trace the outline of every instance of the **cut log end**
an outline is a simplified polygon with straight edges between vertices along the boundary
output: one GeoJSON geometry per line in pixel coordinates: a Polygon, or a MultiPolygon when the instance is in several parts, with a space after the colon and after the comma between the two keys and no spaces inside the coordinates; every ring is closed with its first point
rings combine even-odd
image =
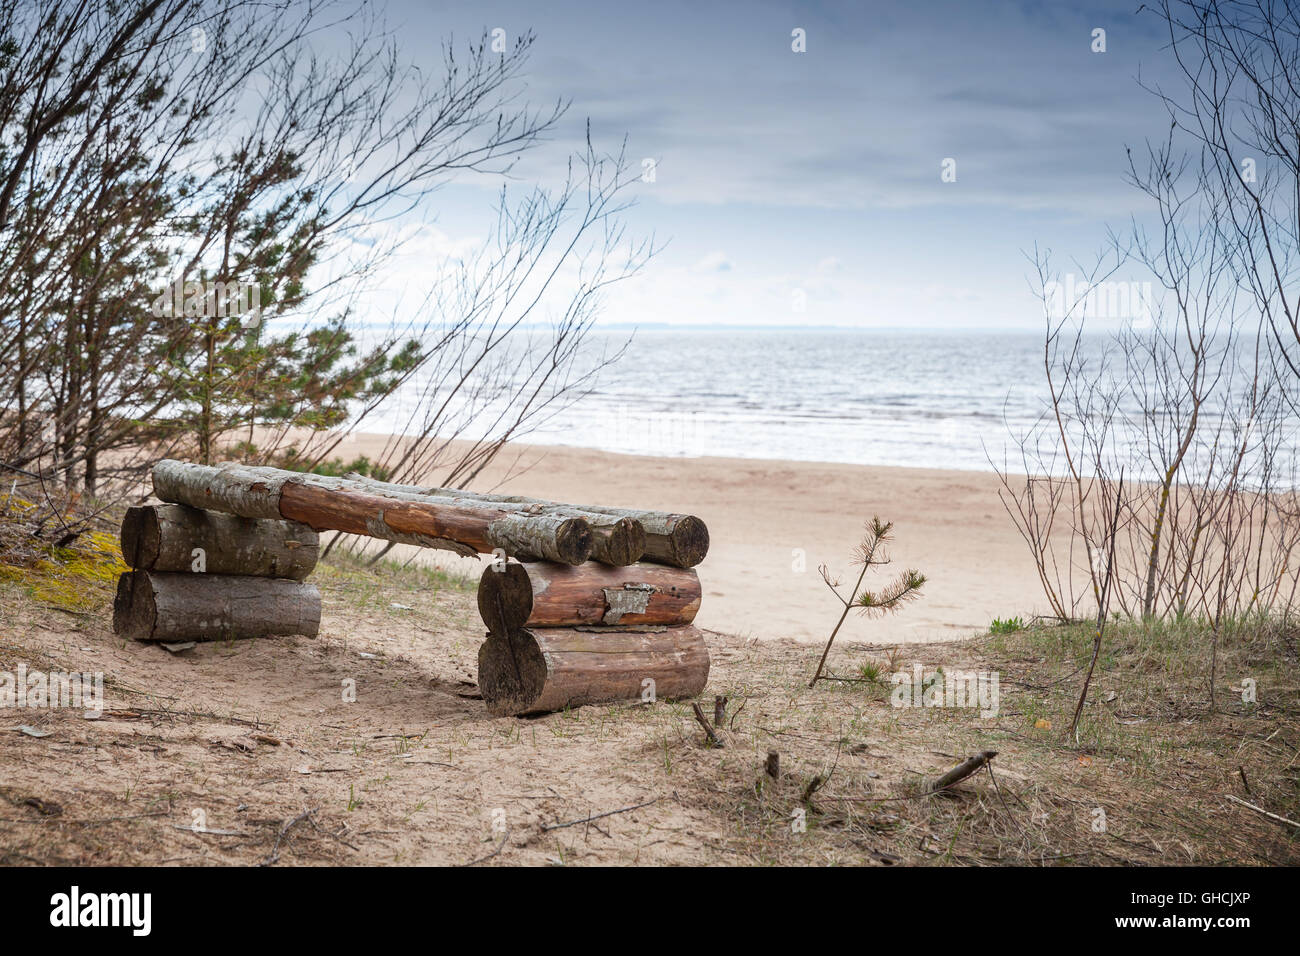
{"type": "Polygon", "coordinates": [[[671,549],[672,564],[682,568],[691,568],[702,562],[708,553],[710,541],[707,527],[702,520],[694,516],[685,515],[676,522],[669,536],[671,549]]]}
{"type": "Polygon", "coordinates": [[[126,572],[119,577],[114,600],[113,615],[113,629],[115,634],[135,640],[147,641],[152,639],[157,613],[152,587],[148,579],[148,574],[143,572],[126,572]]]}
{"type": "Polygon", "coordinates": [[[591,528],[592,538],[591,558],[603,564],[620,567],[631,565],[640,560],[646,549],[646,532],[641,522],[632,518],[624,517],[609,525],[593,524],[591,528]]]}
{"type": "Polygon", "coordinates": [[[538,643],[521,630],[502,636],[489,635],[479,650],[478,685],[489,712],[499,716],[525,714],[542,697],[547,678],[546,662],[538,643]]]}
{"type": "Polygon", "coordinates": [[[491,631],[499,635],[504,635],[522,626],[533,613],[533,586],[528,573],[524,565],[512,562],[507,564],[494,563],[483,572],[477,591],[478,606],[482,619],[491,631]]]}
{"type": "Polygon", "coordinates": [[[560,562],[574,566],[584,563],[591,554],[593,542],[591,528],[585,520],[580,518],[571,518],[564,521],[557,530],[555,538],[556,556],[560,562]]]}
{"type": "Polygon", "coordinates": [[[125,561],[131,568],[150,568],[154,566],[159,554],[161,538],[157,509],[147,506],[135,506],[128,509],[123,520],[120,540],[122,553],[125,561]]]}

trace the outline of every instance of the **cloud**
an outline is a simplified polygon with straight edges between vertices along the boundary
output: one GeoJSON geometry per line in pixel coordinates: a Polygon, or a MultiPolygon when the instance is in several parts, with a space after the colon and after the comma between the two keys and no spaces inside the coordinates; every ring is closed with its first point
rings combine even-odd
{"type": "Polygon", "coordinates": [[[733,271],[733,263],[724,251],[711,251],[695,264],[694,271],[704,273],[720,273],[733,271]]]}
{"type": "MultiPolygon", "coordinates": [[[[584,143],[588,119],[596,149],[617,151],[625,141],[631,175],[638,178],[643,157],[656,160],[654,182],[634,181],[631,229],[672,241],[668,255],[652,262],[642,279],[611,291],[606,317],[612,321],[791,322],[791,290],[804,289],[808,298],[805,321],[832,324],[1014,324],[1026,297],[1024,250],[1038,240],[1087,259],[1110,222],[1121,226],[1142,209],[1140,199],[1124,182],[1125,148],[1168,126],[1159,103],[1136,84],[1172,81],[1153,19],[1126,0],[1099,0],[1085,9],[1022,0],[829,2],[797,8],[770,0],[718,5],[659,0],[651,17],[642,10],[560,0],[541,5],[518,0],[434,9],[416,0],[397,0],[402,35],[469,38],[500,24],[511,36],[530,28],[538,37],[518,103],[572,102],[562,124],[513,168],[515,181],[551,185],[563,180],[568,154],[584,143]],[[1091,30],[1106,28],[1109,53],[1090,53],[1091,30]],[[957,160],[957,182],[941,182],[940,163],[947,156],[957,160]],[[807,53],[790,51],[790,30],[806,29],[807,53]]],[[[500,182],[468,175],[456,184],[484,196],[500,182]]],[[[475,227],[467,213],[451,232],[468,235],[475,227]]]]}
{"type": "Polygon", "coordinates": [[[1120,2],[1095,5],[1087,15],[1065,10],[1044,11],[1017,2],[941,3],[937,5],[830,3],[792,15],[786,5],[712,6],[665,1],[651,18],[638,12],[600,17],[586,4],[506,5],[515,12],[500,18],[530,25],[538,34],[537,57],[529,73],[530,96],[572,98],[567,130],[554,138],[553,151],[526,156],[517,173],[558,167],[564,143],[578,142],[589,117],[597,141],[615,147],[626,133],[634,165],[644,156],[658,160],[656,182],[639,187],[662,202],[839,208],[945,206],[1128,211],[1133,195],[1123,182],[1124,148],[1158,127],[1159,105],[1134,82],[1141,53],[1157,56],[1152,20],[1120,2]],[[941,189],[938,162],[949,155],[959,161],[959,183],[941,189]],[[1108,27],[1110,53],[1091,54],[1090,30],[1100,22],[1108,27]],[[807,30],[808,52],[792,53],[788,37],[795,24],[807,30]]]}

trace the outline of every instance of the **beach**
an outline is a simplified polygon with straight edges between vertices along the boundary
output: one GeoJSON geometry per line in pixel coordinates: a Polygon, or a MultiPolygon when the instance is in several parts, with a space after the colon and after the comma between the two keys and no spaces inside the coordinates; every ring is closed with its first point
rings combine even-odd
{"type": "MultiPolygon", "coordinates": [[[[893,564],[867,579],[875,588],[905,568],[914,567],[929,577],[921,598],[893,615],[873,620],[854,612],[836,640],[893,643],[951,640],[984,631],[994,617],[1026,616],[1046,609],[1027,548],[999,501],[997,476],[983,472],[714,457],[652,457],[561,446],[511,445],[474,484],[474,490],[526,495],[570,503],[599,504],[696,514],[707,523],[712,541],[708,556],[698,568],[705,596],[695,624],[711,630],[760,639],[825,640],[842,610],[817,571],[824,562],[847,594],[858,574],[851,556],[873,514],[893,523],[895,538],[889,549],[893,564]]],[[[354,434],[332,453],[349,461],[359,453],[375,458],[387,439],[379,434],[354,434]]],[[[471,560],[430,551],[434,563],[478,576],[471,560]]]]}

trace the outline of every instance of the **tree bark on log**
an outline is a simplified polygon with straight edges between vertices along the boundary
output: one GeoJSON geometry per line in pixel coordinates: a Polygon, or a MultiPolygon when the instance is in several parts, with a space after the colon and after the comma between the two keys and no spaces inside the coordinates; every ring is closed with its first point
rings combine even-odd
{"type": "Polygon", "coordinates": [[[547,628],[554,627],[608,625],[650,625],[665,626],[691,624],[699,608],[702,592],[697,574],[692,570],[645,563],[612,569],[591,563],[572,567],[546,562],[492,565],[483,572],[478,589],[478,606],[484,622],[497,637],[527,626],[547,628]]]}
{"type": "Polygon", "coordinates": [[[380,490],[346,479],[229,463],[215,467],[163,460],[153,468],[155,494],[165,501],[252,518],[283,518],[307,524],[315,530],[336,530],[419,546],[444,549],[465,556],[499,550],[510,556],[580,564],[591,554],[591,531],[584,519],[550,514],[525,514],[499,508],[486,501],[447,498],[380,490]]]}
{"type": "Polygon", "coordinates": [[[320,592],[313,584],[280,578],[161,572],[138,570],[120,576],[114,603],[113,625],[115,634],[141,641],[204,641],[286,635],[317,636],[322,612],[320,592]]]}
{"type": "Polygon", "coordinates": [[[646,534],[645,551],[641,559],[680,568],[691,568],[701,563],[707,555],[710,542],[707,526],[699,517],[689,515],[607,508],[592,506],[590,510],[608,515],[632,517],[641,522],[646,534]]]}
{"type": "Polygon", "coordinates": [[[347,478],[379,491],[435,497],[468,503],[489,503],[494,507],[518,513],[536,515],[547,514],[581,518],[589,525],[592,535],[591,560],[617,567],[632,565],[641,559],[647,548],[646,533],[641,522],[633,516],[606,514],[579,506],[560,505],[548,502],[528,500],[513,501],[501,496],[482,494],[456,489],[395,484],[352,473],[347,478]]]}
{"type": "Polygon", "coordinates": [[[585,704],[624,700],[640,700],[652,686],[655,698],[674,699],[698,696],[706,686],[709,669],[709,655],[701,632],[691,625],[659,629],[630,629],[524,628],[503,636],[489,635],[479,651],[478,684],[489,713],[501,716],[552,712],[585,704]]]}
{"type": "Polygon", "coordinates": [[[121,529],[121,548],[125,561],[131,568],[164,572],[196,572],[285,578],[300,581],[306,578],[316,566],[319,552],[319,535],[306,525],[290,521],[246,518],[174,504],[163,504],[128,508],[121,529]]]}
{"type": "Polygon", "coordinates": [[[428,496],[456,498],[471,498],[501,506],[514,506],[532,509],[529,513],[572,513],[581,515],[591,523],[594,515],[616,520],[627,518],[640,522],[645,532],[645,547],[640,559],[682,568],[694,567],[704,560],[709,548],[708,529],[702,520],[695,516],[601,506],[564,504],[530,497],[479,493],[449,488],[396,485],[358,477],[360,480],[395,489],[402,489],[428,496]]]}

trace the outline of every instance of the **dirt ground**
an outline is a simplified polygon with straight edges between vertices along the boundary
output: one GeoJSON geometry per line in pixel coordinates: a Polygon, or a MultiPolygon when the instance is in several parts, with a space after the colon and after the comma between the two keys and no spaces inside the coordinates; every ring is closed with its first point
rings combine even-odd
{"type": "Polygon", "coordinates": [[[1099,682],[1081,746],[1060,742],[1068,706],[1044,675],[1073,671],[1076,646],[1026,655],[1023,646],[960,644],[838,649],[831,661],[840,674],[996,664],[1002,672],[1002,704],[996,719],[956,710],[892,708],[888,681],[806,685],[817,650],[794,642],[754,641],[707,631],[712,663],[706,711],[717,693],[729,697],[722,749],[709,748],[687,702],[593,706],[532,719],[490,717],[475,693],[476,653],[482,634],[471,590],[427,577],[323,567],[313,577],[325,593],[321,636],[208,644],[178,653],[112,635],[107,591],[92,614],[58,611],[14,583],[0,580],[0,667],[104,672],[106,707],[99,720],[63,709],[0,711],[0,863],[84,865],[567,864],[1300,863],[1296,832],[1226,798],[1228,792],[1261,806],[1294,797],[1298,744],[1295,713],[1268,711],[1216,718],[1212,727],[1126,687],[1099,682]],[[993,773],[981,772],[941,795],[923,794],[925,782],[981,750],[998,750],[993,773]],[[769,751],[779,752],[780,776],[763,770],[769,751]]]}

